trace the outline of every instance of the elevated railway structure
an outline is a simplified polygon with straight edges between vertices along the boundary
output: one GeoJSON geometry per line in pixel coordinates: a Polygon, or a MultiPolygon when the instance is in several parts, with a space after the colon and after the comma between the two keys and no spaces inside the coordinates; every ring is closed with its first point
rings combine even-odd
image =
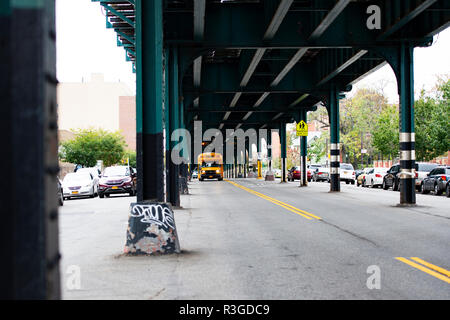
{"type": "MultiPolygon", "coordinates": [[[[339,174],[340,152],[339,127],[339,99],[361,78],[386,64],[391,66],[397,78],[400,103],[400,145],[401,181],[400,204],[415,205],[414,178],[414,76],[413,55],[415,47],[431,45],[434,35],[448,27],[450,20],[450,2],[444,0],[153,0],[92,0],[104,9],[107,27],[116,30],[118,45],[124,48],[126,57],[137,77],[137,115],[138,201],[155,200],[179,205],[179,166],[171,162],[169,154],[177,146],[168,138],[175,129],[185,128],[193,134],[195,121],[202,121],[203,129],[280,129],[282,157],[286,159],[286,123],[307,119],[307,113],[321,102],[327,107],[330,119],[331,163],[330,191],[340,191],[339,174]]],[[[56,78],[54,0],[6,0],[0,2],[0,126],[3,155],[0,160],[8,186],[0,195],[3,220],[1,228],[2,242],[2,273],[8,275],[2,283],[1,295],[5,298],[59,298],[58,244],[56,184],[57,165],[56,78]]]]}
{"type": "MultiPolygon", "coordinates": [[[[172,183],[167,184],[169,190],[163,190],[163,129],[168,137],[176,128],[186,128],[193,133],[194,121],[202,121],[202,129],[216,128],[224,131],[228,129],[279,129],[282,145],[282,159],[286,158],[285,124],[307,119],[307,113],[321,102],[326,106],[330,118],[331,166],[330,191],[340,191],[339,174],[340,152],[339,127],[339,100],[357,81],[386,64],[391,66],[397,78],[401,113],[400,138],[400,161],[402,170],[400,204],[415,204],[414,177],[414,81],[413,48],[432,45],[433,36],[447,27],[450,20],[450,2],[441,0],[380,0],[376,1],[356,0],[201,0],[112,1],[94,0],[104,8],[108,27],[116,30],[118,45],[123,47],[137,74],[137,95],[140,189],[139,199],[167,200],[177,204],[177,166],[168,165],[172,183]]],[[[167,142],[166,149],[170,151],[174,144],[167,142]]],[[[303,157],[308,152],[303,148],[303,157]]]]}

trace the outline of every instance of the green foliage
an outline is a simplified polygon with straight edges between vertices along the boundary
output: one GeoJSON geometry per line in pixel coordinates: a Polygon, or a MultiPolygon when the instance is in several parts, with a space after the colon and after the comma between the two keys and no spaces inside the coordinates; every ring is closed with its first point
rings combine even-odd
{"type": "Polygon", "coordinates": [[[95,166],[98,160],[103,160],[104,166],[109,166],[117,164],[121,161],[124,155],[126,143],[120,132],[110,132],[100,129],[86,129],[76,131],[76,136],[73,140],[67,141],[61,144],[59,156],[61,160],[72,163],[80,164],[86,167],[91,167],[95,166]]]}
{"type": "Polygon", "coordinates": [[[294,150],[292,147],[294,140],[299,139],[296,135],[296,130],[295,126],[289,130],[287,130],[286,135],[287,152],[286,155],[287,156],[286,163],[287,169],[289,169],[295,166],[299,166],[300,164],[300,151],[294,148],[294,150]]]}
{"type": "Polygon", "coordinates": [[[355,166],[359,163],[362,156],[361,149],[366,149],[369,155],[373,155],[376,151],[373,146],[371,133],[374,132],[377,122],[377,118],[387,107],[387,100],[385,96],[377,91],[372,89],[359,89],[353,98],[343,100],[341,104],[340,121],[340,127],[342,151],[342,160],[350,162],[355,166]]]}
{"type": "Polygon", "coordinates": [[[449,129],[450,109],[450,79],[445,82],[442,82],[439,87],[436,98],[427,96],[423,90],[420,97],[415,103],[415,110],[416,156],[417,160],[424,161],[428,161],[445,153],[450,147],[450,133],[449,129]]]}
{"type": "Polygon", "coordinates": [[[122,161],[126,164],[128,159],[129,163],[129,165],[134,168],[136,168],[137,164],[136,163],[136,153],[135,151],[127,150],[124,155],[122,161]]]}
{"type": "Polygon", "coordinates": [[[399,115],[398,108],[392,105],[384,109],[378,117],[377,122],[372,134],[373,140],[373,146],[385,157],[390,158],[394,158],[398,156],[399,148],[399,115]]]}
{"type": "Polygon", "coordinates": [[[328,132],[323,132],[320,137],[315,138],[310,144],[308,149],[308,153],[309,157],[312,161],[312,163],[319,163],[323,158],[327,156],[326,153],[326,146],[328,134],[328,132]]]}

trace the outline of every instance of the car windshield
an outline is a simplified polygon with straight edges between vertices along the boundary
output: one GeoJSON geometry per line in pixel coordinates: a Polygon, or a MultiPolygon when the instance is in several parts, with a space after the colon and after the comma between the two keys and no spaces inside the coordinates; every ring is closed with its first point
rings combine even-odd
{"type": "Polygon", "coordinates": [[[90,174],[84,173],[69,173],[71,174],[67,174],[64,179],[64,182],[79,182],[89,180],[91,180],[91,178],[90,174]]]}
{"type": "Polygon", "coordinates": [[[103,176],[106,177],[120,176],[124,176],[128,175],[129,171],[130,170],[126,167],[109,167],[105,169],[103,176]]]}
{"type": "Polygon", "coordinates": [[[353,170],[353,166],[349,164],[341,164],[341,168],[345,170],[353,170]]]}
{"type": "Polygon", "coordinates": [[[437,164],[420,163],[416,163],[415,166],[416,171],[429,172],[438,166],[437,165],[437,164]]]}
{"type": "Polygon", "coordinates": [[[97,174],[96,169],[90,168],[82,168],[78,170],[77,169],[77,173],[88,173],[97,174]]]}

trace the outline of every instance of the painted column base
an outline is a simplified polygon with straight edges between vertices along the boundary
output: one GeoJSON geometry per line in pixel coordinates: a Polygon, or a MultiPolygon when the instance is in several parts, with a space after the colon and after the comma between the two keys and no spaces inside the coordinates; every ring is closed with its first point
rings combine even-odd
{"type": "Polygon", "coordinates": [[[187,182],[187,178],[185,177],[180,176],[179,178],[180,194],[187,195],[189,194],[188,184],[187,182]]]}
{"type": "Polygon", "coordinates": [[[415,179],[414,179],[408,178],[410,179],[401,179],[400,182],[400,205],[415,205],[416,203],[415,179]]]}
{"type": "Polygon", "coordinates": [[[265,181],[275,181],[275,177],[273,172],[272,171],[268,171],[265,177],[265,181]]]}
{"type": "Polygon", "coordinates": [[[251,170],[248,174],[248,178],[255,178],[258,176],[252,171],[251,170]]]}
{"type": "Polygon", "coordinates": [[[330,192],[340,192],[340,175],[338,174],[331,174],[330,177],[330,192]]]}
{"type": "Polygon", "coordinates": [[[156,202],[147,201],[143,202],[130,204],[130,209],[126,239],[126,244],[124,250],[124,254],[141,255],[166,254],[181,253],[180,248],[179,241],[175,224],[174,214],[170,204],[156,202]]]}

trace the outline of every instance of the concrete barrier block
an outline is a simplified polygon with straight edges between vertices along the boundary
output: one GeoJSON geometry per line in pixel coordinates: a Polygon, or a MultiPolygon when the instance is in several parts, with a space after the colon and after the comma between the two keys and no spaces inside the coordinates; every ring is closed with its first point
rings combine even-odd
{"type": "Polygon", "coordinates": [[[275,181],[275,177],[273,172],[272,171],[268,171],[265,177],[265,181],[275,181]]]}
{"type": "Polygon", "coordinates": [[[140,203],[131,203],[130,208],[124,253],[129,254],[163,254],[180,253],[180,247],[175,222],[174,214],[170,204],[154,202],[144,202],[140,203]]]}

